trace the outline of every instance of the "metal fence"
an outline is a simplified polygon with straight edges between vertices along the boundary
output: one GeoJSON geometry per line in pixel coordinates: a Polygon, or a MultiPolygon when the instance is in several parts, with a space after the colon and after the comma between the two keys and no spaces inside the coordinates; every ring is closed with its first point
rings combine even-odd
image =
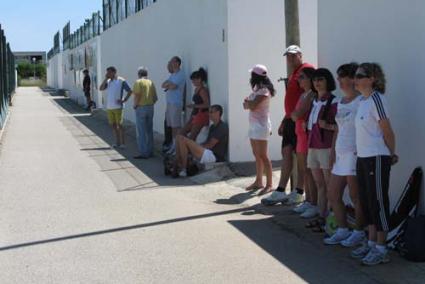
{"type": "MultiPolygon", "coordinates": [[[[103,8],[102,17],[100,11],[92,14],[91,18],[86,19],[85,23],[77,29],[74,33],[70,34],[70,28],[69,23],[63,28],[62,43],[63,50],[75,48],[87,41],[99,35],[104,31],[126,19],[128,17],[142,10],[158,0],[103,0],[103,8]]],[[[48,59],[52,58],[55,55],[60,52],[60,48],[55,45],[47,54],[48,59]]]]}
{"type": "Polygon", "coordinates": [[[6,38],[0,24],[0,128],[2,128],[7,115],[8,108],[11,102],[11,96],[14,91],[15,87],[15,65],[14,56],[10,48],[9,43],[6,42],[6,38]]]}

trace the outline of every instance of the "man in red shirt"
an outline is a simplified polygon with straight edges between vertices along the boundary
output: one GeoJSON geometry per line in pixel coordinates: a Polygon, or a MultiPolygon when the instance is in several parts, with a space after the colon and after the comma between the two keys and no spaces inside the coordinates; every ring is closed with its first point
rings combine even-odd
{"type": "Polygon", "coordinates": [[[302,52],[299,46],[295,45],[291,45],[286,50],[284,54],[288,64],[289,69],[294,71],[289,77],[284,102],[285,116],[279,128],[278,133],[282,138],[282,156],[281,175],[278,188],[269,196],[262,199],[262,203],[266,205],[273,205],[282,202],[298,203],[302,201],[303,189],[299,189],[295,190],[288,195],[285,193],[285,189],[291,174],[293,167],[293,153],[296,148],[295,122],[292,121],[291,116],[292,112],[294,111],[299,98],[303,92],[298,83],[298,78],[302,69],[308,67],[313,67],[311,64],[303,63],[302,52]]]}

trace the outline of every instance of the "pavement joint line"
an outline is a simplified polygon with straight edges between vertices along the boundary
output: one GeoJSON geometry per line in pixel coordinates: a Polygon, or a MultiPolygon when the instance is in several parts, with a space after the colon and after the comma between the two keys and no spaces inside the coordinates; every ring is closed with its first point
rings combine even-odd
{"type": "Polygon", "coordinates": [[[8,109],[7,113],[6,114],[6,118],[3,124],[3,126],[0,130],[0,143],[1,143],[3,136],[3,135],[6,130],[11,114],[10,110],[8,109]]]}

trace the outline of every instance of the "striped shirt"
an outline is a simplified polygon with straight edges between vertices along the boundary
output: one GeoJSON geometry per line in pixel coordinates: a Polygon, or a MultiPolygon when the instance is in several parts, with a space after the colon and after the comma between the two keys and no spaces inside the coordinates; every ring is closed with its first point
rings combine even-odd
{"type": "Polygon", "coordinates": [[[386,145],[384,139],[383,132],[379,125],[379,121],[389,118],[386,98],[378,92],[375,92],[368,97],[362,97],[360,101],[355,121],[356,133],[357,156],[362,158],[378,156],[390,156],[390,151],[386,145]]]}

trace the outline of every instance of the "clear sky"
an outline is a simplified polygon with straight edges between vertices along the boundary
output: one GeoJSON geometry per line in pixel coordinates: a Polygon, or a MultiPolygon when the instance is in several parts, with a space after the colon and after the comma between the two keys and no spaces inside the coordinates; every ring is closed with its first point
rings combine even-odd
{"type": "Polygon", "coordinates": [[[71,21],[71,33],[84,23],[86,18],[90,18],[92,13],[102,9],[102,0],[0,0],[0,23],[5,31],[7,39],[10,43],[12,51],[49,51],[53,46],[53,36],[59,29],[62,35],[62,29],[68,21],[71,21]]]}

